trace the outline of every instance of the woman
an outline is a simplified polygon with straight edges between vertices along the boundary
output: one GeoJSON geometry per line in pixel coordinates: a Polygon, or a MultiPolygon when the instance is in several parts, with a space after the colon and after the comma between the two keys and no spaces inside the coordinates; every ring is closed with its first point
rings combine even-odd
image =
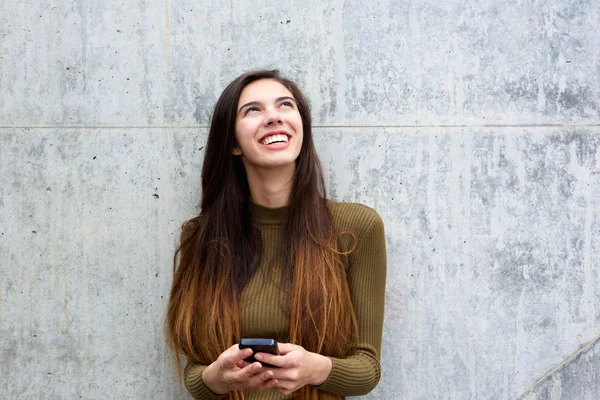
{"type": "Polygon", "coordinates": [[[275,71],[260,70],[247,73],[237,78],[224,90],[214,109],[203,163],[201,213],[183,225],[180,247],[176,253],[174,275],[166,321],[168,341],[176,356],[183,355],[189,360],[184,372],[185,386],[195,399],[334,399],[365,394],[374,388],[380,377],[380,355],[386,271],[386,255],[383,222],[375,211],[359,204],[339,203],[326,200],[322,170],[313,144],[309,106],[298,87],[275,71]],[[248,363],[243,360],[251,354],[251,349],[240,350],[237,344],[242,337],[272,338],[279,342],[280,356],[261,353],[255,355],[258,362],[248,363]],[[264,367],[261,362],[278,367],[264,367]]]}

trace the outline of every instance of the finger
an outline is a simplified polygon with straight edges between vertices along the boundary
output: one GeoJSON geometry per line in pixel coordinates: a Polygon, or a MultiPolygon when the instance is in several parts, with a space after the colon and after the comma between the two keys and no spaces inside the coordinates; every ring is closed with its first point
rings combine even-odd
{"type": "Polygon", "coordinates": [[[253,370],[254,374],[258,374],[271,370],[273,370],[273,367],[269,367],[265,366],[260,363],[256,362],[257,365],[261,365],[259,367],[257,366],[252,367],[252,372],[253,370]]]}
{"type": "Polygon", "coordinates": [[[239,373],[247,379],[253,377],[262,373],[266,372],[266,369],[263,368],[260,362],[252,362],[254,363],[250,363],[245,367],[240,370],[239,373]]]}
{"type": "Polygon", "coordinates": [[[236,365],[237,367],[241,369],[246,367],[247,366],[251,364],[250,362],[244,360],[240,360],[236,365]]]}
{"type": "Polygon", "coordinates": [[[274,369],[272,370],[273,374],[272,379],[275,379],[281,382],[287,378],[286,373],[287,370],[285,369],[274,369]]]}
{"type": "Polygon", "coordinates": [[[254,357],[259,361],[263,363],[265,363],[278,367],[282,368],[286,366],[286,361],[284,357],[280,356],[278,356],[266,353],[262,353],[258,352],[260,353],[256,353],[254,357]]]}
{"type": "MultiPolygon", "coordinates": [[[[252,350],[248,348],[240,350],[241,349],[232,347],[226,351],[222,354],[223,360],[222,360],[224,368],[231,368],[237,365],[237,363],[252,355],[252,350]]],[[[238,345],[233,345],[236,347],[238,345]]]]}
{"type": "Polygon", "coordinates": [[[269,379],[268,379],[258,385],[254,387],[254,389],[259,390],[264,390],[273,388],[274,386],[278,384],[278,380],[271,378],[269,379]]]}
{"type": "Polygon", "coordinates": [[[299,379],[299,374],[297,369],[279,368],[275,368],[272,370],[273,374],[272,378],[277,379],[280,383],[277,387],[287,387],[296,383],[299,379]]]}
{"type": "Polygon", "coordinates": [[[300,348],[300,346],[294,344],[288,343],[278,343],[278,348],[281,355],[284,355],[292,351],[296,350],[300,348]]]}
{"type": "Polygon", "coordinates": [[[260,387],[268,388],[272,387],[275,383],[270,383],[272,376],[272,371],[267,370],[261,373],[259,373],[248,378],[247,385],[252,388],[262,388],[260,387]]]}
{"type": "MultiPolygon", "coordinates": [[[[255,374],[259,374],[271,369],[271,368],[261,365],[263,364],[257,363],[262,366],[252,368],[252,370],[255,374]]],[[[247,366],[252,365],[252,363],[242,360],[235,365],[240,369],[246,368],[247,366]]]]}

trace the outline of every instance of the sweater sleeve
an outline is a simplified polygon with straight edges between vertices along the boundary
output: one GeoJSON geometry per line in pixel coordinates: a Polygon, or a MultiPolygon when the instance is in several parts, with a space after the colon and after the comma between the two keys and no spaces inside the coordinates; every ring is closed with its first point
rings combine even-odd
{"type": "Polygon", "coordinates": [[[184,383],[187,390],[195,400],[219,400],[225,398],[227,394],[215,394],[205,385],[202,379],[202,372],[206,369],[207,365],[197,364],[189,361],[184,371],[184,383]]]}
{"type": "Polygon", "coordinates": [[[381,375],[380,356],[382,337],[387,265],[385,238],[383,221],[379,215],[375,213],[375,219],[363,238],[358,241],[357,248],[349,255],[349,264],[348,277],[352,300],[356,315],[358,326],[358,338],[356,352],[352,355],[342,359],[329,357],[332,361],[332,370],[325,382],[317,389],[339,396],[354,396],[363,395],[371,391],[378,383],[381,375]]]}

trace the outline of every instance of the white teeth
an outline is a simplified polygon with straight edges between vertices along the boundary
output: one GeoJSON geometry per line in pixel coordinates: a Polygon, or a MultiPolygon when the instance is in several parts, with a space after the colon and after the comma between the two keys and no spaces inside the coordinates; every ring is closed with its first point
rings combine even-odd
{"type": "Polygon", "coordinates": [[[275,134],[277,135],[273,135],[266,138],[262,141],[263,144],[268,145],[275,142],[286,142],[288,141],[288,137],[286,135],[282,134],[275,134]]]}

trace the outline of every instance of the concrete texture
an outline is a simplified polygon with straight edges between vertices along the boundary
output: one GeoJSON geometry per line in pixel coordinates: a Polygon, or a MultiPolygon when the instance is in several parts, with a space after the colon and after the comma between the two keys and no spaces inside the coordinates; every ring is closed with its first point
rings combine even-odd
{"type": "Polygon", "coordinates": [[[561,399],[565,400],[569,399],[576,400],[594,400],[598,398],[598,392],[597,388],[600,381],[600,349],[600,336],[578,351],[571,357],[566,360],[565,364],[554,370],[535,384],[533,388],[517,400],[548,400],[561,399]]]}
{"type": "Polygon", "coordinates": [[[318,123],[332,125],[547,124],[596,123],[600,115],[600,53],[596,28],[600,19],[600,7],[595,0],[537,0],[507,4],[505,0],[471,1],[377,1],[365,5],[359,1],[305,1],[279,7],[263,0],[217,6],[210,0],[112,2],[70,1],[39,5],[23,1],[4,0],[0,20],[1,32],[0,114],[5,125],[30,126],[79,125],[106,126],[207,125],[211,108],[226,82],[247,69],[257,67],[280,67],[301,83],[308,93],[318,123]]]}
{"type": "Polygon", "coordinates": [[[498,0],[476,2],[390,1],[365,4],[353,1],[308,1],[284,6],[262,1],[217,5],[207,1],[117,2],[79,1],[43,4],[5,0],[0,5],[0,395],[8,399],[117,398],[156,399],[177,398],[178,388],[165,348],[161,325],[171,280],[172,256],[180,224],[198,211],[200,169],[211,108],[224,85],[239,73],[255,67],[277,67],[304,87],[313,107],[316,141],[326,171],[331,199],[362,202],[378,210],[386,223],[389,266],[381,383],[367,399],[592,399],[600,390],[597,337],[600,332],[600,219],[600,34],[600,5],[595,1],[553,0],[509,3],[498,0]]]}

